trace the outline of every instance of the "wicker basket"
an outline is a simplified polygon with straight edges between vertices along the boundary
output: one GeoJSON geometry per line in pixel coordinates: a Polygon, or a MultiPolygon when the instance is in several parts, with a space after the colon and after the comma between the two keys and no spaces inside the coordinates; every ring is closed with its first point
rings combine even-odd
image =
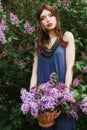
{"type": "Polygon", "coordinates": [[[37,119],[38,119],[38,123],[41,127],[46,128],[51,126],[54,125],[55,121],[55,114],[57,113],[58,109],[54,109],[56,110],[46,113],[39,113],[37,119]]]}

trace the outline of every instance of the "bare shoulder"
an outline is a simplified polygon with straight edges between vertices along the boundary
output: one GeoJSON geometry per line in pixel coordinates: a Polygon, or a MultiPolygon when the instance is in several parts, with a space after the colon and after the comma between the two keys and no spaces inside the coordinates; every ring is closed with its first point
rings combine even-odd
{"type": "Polygon", "coordinates": [[[69,41],[73,39],[74,39],[73,33],[69,31],[66,31],[64,34],[63,38],[65,41],[69,41]]]}

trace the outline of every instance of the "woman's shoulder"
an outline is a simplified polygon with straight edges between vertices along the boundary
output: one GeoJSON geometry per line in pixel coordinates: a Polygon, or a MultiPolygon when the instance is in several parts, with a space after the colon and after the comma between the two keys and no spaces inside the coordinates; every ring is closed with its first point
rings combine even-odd
{"type": "Polygon", "coordinates": [[[66,31],[63,36],[64,41],[69,41],[69,40],[74,38],[73,33],[69,31],[66,31]]]}

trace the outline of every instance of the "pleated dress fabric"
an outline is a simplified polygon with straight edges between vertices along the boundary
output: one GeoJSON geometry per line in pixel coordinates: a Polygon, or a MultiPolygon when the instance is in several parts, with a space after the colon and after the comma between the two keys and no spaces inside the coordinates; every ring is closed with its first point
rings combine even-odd
{"type": "MultiPolygon", "coordinates": [[[[50,49],[47,49],[47,54],[49,55],[45,56],[44,53],[39,53],[38,56],[38,61],[37,76],[37,80],[38,84],[44,83],[48,81],[49,79],[49,77],[52,72],[56,72],[58,76],[58,82],[65,82],[66,65],[66,59],[65,61],[66,53],[66,49],[57,41],[59,40],[56,40],[53,45],[50,49]],[[57,45],[56,47],[54,46],[57,45]]],[[[62,115],[62,113],[56,120],[55,124],[53,126],[46,128],[39,128],[42,130],[76,130],[75,119],[72,118],[74,117],[70,117],[65,114],[62,115]]]]}

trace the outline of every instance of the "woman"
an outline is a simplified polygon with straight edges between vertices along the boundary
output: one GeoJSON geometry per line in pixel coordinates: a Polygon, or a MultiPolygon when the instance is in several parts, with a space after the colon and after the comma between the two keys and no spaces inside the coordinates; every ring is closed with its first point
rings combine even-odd
{"type": "MultiPolygon", "coordinates": [[[[53,8],[49,5],[45,4],[40,7],[36,13],[37,27],[38,34],[37,35],[37,39],[35,43],[35,48],[36,48],[34,56],[34,60],[31,79],[30,85],[30,89],[38,84],[47,82],[49,79],[49,77],[52,72],[56,72],[57,73],[59,78],[58,79],[59,82],[63,82],[65,83],[67,87],[66,89],[69,89],[72,81],[73,73],[73,67],[75,59],[75,47],[73,34],[71,32],[62,30],[60,26],[60,21],[58,16],[53,8]]],[[[73,118],[66,115],[62,115],[60,112],[56,115],[57,117],[56,122],[54,126],[47,128],[41,128],[41,130],[75,130],[75,122],[73,118]]]]}

